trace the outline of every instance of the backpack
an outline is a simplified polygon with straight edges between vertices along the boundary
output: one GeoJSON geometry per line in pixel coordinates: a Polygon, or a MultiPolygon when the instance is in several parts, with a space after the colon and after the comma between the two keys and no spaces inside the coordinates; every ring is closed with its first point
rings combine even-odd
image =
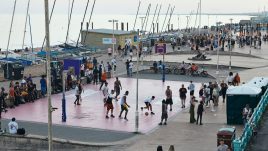
{"type": "Polygon", "coordinates": [[[20,128],[17,130],[17,134],[20,135],[25,135],[25,129],[24,128],[20,128]]]}

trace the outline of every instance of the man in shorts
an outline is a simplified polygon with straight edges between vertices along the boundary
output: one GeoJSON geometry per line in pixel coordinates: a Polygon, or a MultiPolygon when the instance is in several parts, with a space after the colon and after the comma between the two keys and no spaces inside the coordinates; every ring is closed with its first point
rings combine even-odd
{"type": "Polygon", "coordinates": [[[147,109],[152,112],[151,113],[152,115],[156,114],[152,111],[152,107],[151,103],[155,98],[155,96],[150,97],[152,98],[148,98],[144,100],[144,102],[146,106],[147,107],[141,107],[142,112],[144,108],[145,109],[147,109]]]}
{"type": "Polygon", "coordinates": [[[166,99],[166,104],[169,105],[170,105],[170,111],[172,111],[173,100],[172,99],[172,92],[169,85],[168,87],[167,85],[167,90],[165,91],[166,99]]]}
{"type": "Polygon", "coordinates": [[[114,118],[115,116],[113,114],[113,109],[114,109],[112,101],[114,99],[113,94],[114,94],[114,90],[111,90],[111,91],[110,95],[109,93],[106,100],[106,104],[105,102],[107,109],[106,118],[108,119],[109,118],[108,114],[111,109],[111,117],[114,118]]]}
{"type": "Polygon", "coordinates": [[[124,111],[125,111],[125,115],[124,119],[127,121],[128,121],[127,117],[128,109],[130,106],[128,105],[126,99],[127,101],[127,97],[129,93],[127,90],[124,95],[121,99],[120,103],[121,107],[121,111],[119,116],[120,120],[122,117],[121,116],[123,112],[124,111]]]}
{"type": "Polygon", "coordinates": [[[116,77],[116,81],[114,83],[114,89],[116,93],[115,99],[117,100],[115,101],[118,101],[117,98],[120,94],[120,88],[122,90],[121,82],[119,81],[118,77],[116,77]]]}

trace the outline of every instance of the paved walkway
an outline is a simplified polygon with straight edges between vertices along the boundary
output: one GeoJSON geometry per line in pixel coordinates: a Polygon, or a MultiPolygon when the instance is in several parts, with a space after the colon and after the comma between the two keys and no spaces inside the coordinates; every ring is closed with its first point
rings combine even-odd
{"type": "MultiPolygon", "coordinates": [[[[170,117],[167,126],[157,126],[160,117],[158,114],[153,117],[140,114],[140,131],[146,134],[140,135],[130,140],[122,141],[117,142],[117,145],[106,150],[130,151],[145,150],[151,151],[156,150],[157,145],[163,145],[165,151],[171,145],[175,145],[175,150],[194,151],[192,150],[205,151],[215,151],[216,147],[216,134],[218,129],[222,127],[232,127],[232,125],[226,125],[226,117],[225,104],[221,103],[220,104],[216,112],[211,112],[208,107],[204,116],[204,125],[201,126],[189,123],[189,108],[182,110],[177,102],[175,102],[174,111],[168,113],[172,116],[170,117]]],[[[67,110],[73,112],[69,118],[78,122],[72,122],[72,125],[82,127],[94,127],[94,120],[97,120],[95,127],[113,130],[122,130],[122,127],[118,128],[114,121],[118,123],[119,119],[108,120],[112,126],[99,122],[103,121],[104,111],[103,106],[102,109],[96,112],[96,116],[89,122],[82,117],[90,117],[89,109],[94,110],[95,108],[91,106],[89,102],[91,101],[95,103],[100,100],[101,96],[100,92],[96,92],[95,96],[93,97],[86,96],[81,107],[75,107],[70,101],[67,110]],[[86,102],[88,98],[90,101],[86,102]]],[[[252,50],[252,54],[263,58],[265,59],[260,59],[244,57],[234,57],[233,65],[252,68],[257,68],[241,71],[239,72],[241,76],[241,81],[247,81],[256,76],[268,76],[267,69],[268,63],[266,59],[268,58],[268,53],[266,53],[267,45],[264,45],[262,50],[252,50]]],[[[153,94],[157,94],[158,98],[163,98],[163,92],[167,84],[174,88],[173,90],[176,94],[181,83],[179,82],[169,81],[164,84],[160,81],[151,82],[154,80],[141,80],[139,84],[145,84],[140,87],[140,92],[139,96],[146,97],[153,94]]],[[[45,106],[46,104],[45,100],[40,100],[25,108],[25,110],[20,113],[24,112],[28,114],[21,114],[21,117],[27,122],[26,118],[30,121],[36,120],[39,122],[46,122],[46,113],[39,114],[41,120],[35,119],[33,113],[42,108],[46,112],[45,106]],[[32,118],[27,117],[28,116],[32,116],[32,118]],[[26,109],[31,111],[25,111],[26,109]]],[[[131,100],[131,106],[129,120],[128,122],[119,122],[126,127],[123,131],[128,132],[132,132],[134,128],[134,115],[135,89],[131,88],[131,93],[129,98],[131,100]]],[[[186,55],[168,56],[167,54],[166,60],[171,62],[175,61],[180,62],[187,59],[191,55],[186,55]]],[[[54,124],[59,124],[61,116],[60,110],[58,110],[53,113],[54,124]]],[[[219,64],[228,65],[229,56],[224,56],[219,64]]],[[[54,105],[60,108],[60,94],[53,102],[54,105]]],[[[8,119],[12,117],[12,114],[16,114],[16,109],[10,111],[6,116],[8,119]]],[[[244,48],[244,50],[240,49],[234,49],[234,51],[247,53],[249,48],[244,48]]],[[[237,130],[237,136],[241,135],[242,127],[240,126],[236,126],[237,130]]],[[[161,111],[158,104],[159,100],[158,99],[154,105],[157,112],[161,111]]],[[[127,87],[135,84],[135,79],[131,80],[128,80],[127,87]]],[[[161,56],[151,56],[152,60],[159,60],[161,56]]],[[[125,139],[132,137],[132,136],[128,134],[121,138],[125,139]]],[[[215,64],[215,58],[213,58],[211,64],[215,64]]],[[[97,91],[97,88],[91,87],[93,91],[97,91]]],[[[96,107],[101,108],[101,104],[97,104],[96,107]]],[[[74,96],[70,95],[70,100],[72,100],[74,96]]],[[[118,114],[118,110],[116,110],[116,114],[118,114]]],[[[101,139],[96,139],[101,141],[101,139]]]]}

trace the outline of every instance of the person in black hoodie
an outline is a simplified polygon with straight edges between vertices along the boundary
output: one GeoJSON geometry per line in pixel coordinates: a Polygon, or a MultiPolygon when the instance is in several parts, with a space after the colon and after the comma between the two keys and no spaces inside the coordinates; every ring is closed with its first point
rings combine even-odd
{"type": "Polygon", "coordinates": [[[200,118],[200,123],[198,124],[203,125],[202,122],[202,115],[204,111],[203,102],[204,101],[200,101],[200,104],[198,105],[197,114],[197,119],[196,123],[197,125],[200,118]]]}

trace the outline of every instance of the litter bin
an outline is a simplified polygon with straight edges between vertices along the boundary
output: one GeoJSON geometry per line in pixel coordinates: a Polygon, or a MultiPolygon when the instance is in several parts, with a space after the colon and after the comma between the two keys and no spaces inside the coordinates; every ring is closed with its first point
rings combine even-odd
{"type": "Polygon", "coordinates": [[[6,79],[15,80],[19,80],[23,78],[24,70],[24,68],[22,64],[18,62],[12,62],[4,64],[4,76],[6,79]]]}
{"type": "Polygon", "coordinates": [[[232,149],[233,147],[232,148],[232,143],[236,136],[235,134],[236,130],[235,128],[222,128],[218,130],[217,137],[217,146],[221,145],[220,144],[220,140],[224,140],[224,142],[227,146],[228,144],[228,147],[232,149]]]}

